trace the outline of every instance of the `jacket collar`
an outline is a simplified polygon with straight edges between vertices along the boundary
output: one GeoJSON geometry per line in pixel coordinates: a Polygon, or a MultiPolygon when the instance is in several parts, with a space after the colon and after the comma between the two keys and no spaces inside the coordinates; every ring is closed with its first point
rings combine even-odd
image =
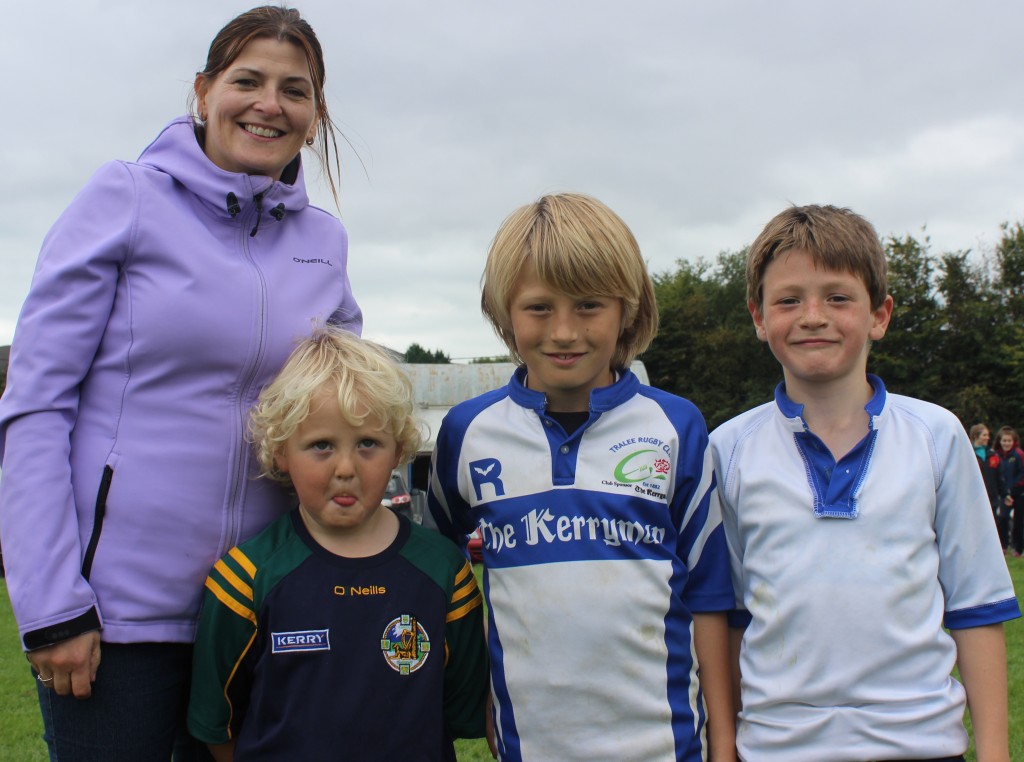
{"type": "Polygon", "coordinates": [[[227,194],[234,194],[243,213],[254,202],[254,198],[261,193],[264,210],[283,203],[287,213],[298,211],[309,205],[300,157],[296,157],[297,171],[290,164],[284,175],[295,174],[295,182],[290,184],[265,176],[228,172],[215,165],[205,154],[200,144],[193,119],[186,115],[170,122],[141,154],[137,163],[152,167],[169,175],[199,198],[219,216],[227,218],[234,216],[228,211],[227,194]]]}

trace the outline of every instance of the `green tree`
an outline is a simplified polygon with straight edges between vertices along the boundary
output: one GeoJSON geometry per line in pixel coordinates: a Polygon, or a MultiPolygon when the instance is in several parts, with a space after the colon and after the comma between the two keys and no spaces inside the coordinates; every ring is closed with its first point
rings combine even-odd
{"type": "Polygon", "coordinates": [[[889,292],[894,301],[892,318],[886,336],[872,348],[868,364],[869,370],[881,376],[890,390],[929,400],[938,370],[936,366],[935,355],[941,339],[941,322],[938,302],[935,297],[934,278],[935,263],[930,253],[928,237],[923,243],[908,235],[901,239],[893,237],[884,242],[888,261],[889,292]]]}
{"type": "Polygon", "coordinates": [[[1012,225],[1005,223],[1001,226],[1003,235],[994,252],[996,275],[994,287],[1001,305],[1000,335],[990,337],[985,346],[985,351],[996,353],[1002,358],[1002,372],[996,393],[1000,400],[997,419],[1019,428],[1024,427],[1024,343],[1024,226],[1019,222],[1012,225]]]}
{"type": "Polygon", "coordinates": [[[995,251],[998,274],[996,286],[1011,318],[1019,325],[1024,323],[1024,226],[1019,222],[1011,226],[1007,222],[1001,225],[1003,235],[995,251]]]}
{"type": "Polygon", "coordinates": [[[432,352],[425,349],[419,344],[414,342],[408,348],[405,353],[405,361],[410,364],[446,364],[450,363],[450,356],[439,350],[432,352]]]}
{"type": "Polygon", "coordinates": [[[936,352],[935,361],[941,372],[935,380],[934,397],[960,417],[964,422],[982,420],[998,404],[989,381],[1000,373],[1000,353],[983,351],[996,326],[1000,310],[998,300],[992,290],[984,264],[973,260],[968,251],[943,254],[940,259],[937,286],[940,298],[942,323],[941,340],[936,352]]]}
{"type": "Polygon", "coordinates": [[[771,399],[772,391],[782,374],[768,347],[757,340],[745,304],[745,250],[721,253],[713,266],[704,259],[693,262],[679,260],[675,273],[662,273],[654,276],[655,291],[660,313],[660,331],[643,357],[652,385],[688,398],[700,408],[710,429],[748,408],[771,399]]]}

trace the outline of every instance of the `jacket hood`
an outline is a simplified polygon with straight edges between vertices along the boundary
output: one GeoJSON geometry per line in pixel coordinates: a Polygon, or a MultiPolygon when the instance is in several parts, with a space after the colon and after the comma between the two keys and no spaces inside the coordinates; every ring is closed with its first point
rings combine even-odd
{"type": "Polygon", "coordinates": [[[294,183],[279,182],[267,176],[228,172],[215,165],[205,154],[197,136],[194,120],[188,115],[172,120],[143,151],[138,160],[139,164],[152,167],[171,176],[224,218],[236,216],[229,211],[228,193],[233,194],[242,209],[253,202],[255,196],[263,194],[264,203],[283,204],[286,211],[298,211],[309,205],[300,155],[286,169],[284,175],[294,175],[294,183]]]}

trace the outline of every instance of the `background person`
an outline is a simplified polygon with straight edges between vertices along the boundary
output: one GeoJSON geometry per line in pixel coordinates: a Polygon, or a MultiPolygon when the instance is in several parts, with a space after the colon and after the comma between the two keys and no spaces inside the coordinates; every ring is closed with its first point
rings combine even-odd
{"type": "Polygon", "coordinates": [[[184,722],[193,639],[203,580],[215,559],[289,509],[285,492],[254,477],[258,471],[245,443],[244,425],[249,407],[300,338],[329,321],[359,332],[362,320],[346,275],[347,235],[337,219],[309,205],[299,152],[316,142],[329,177],[333,126],[325,103],[323,55],[314,32],[295,10],[263,6],[238,16],[219,32],[194,83],[196,115],[173,120],[135,162],[111,162],[96,173],[47,235],[14,338],[6,393],[0,403],[0,447],[3,473],[0,514],[9,590],[24,646],[37,676],[45,733],[53,759],[167,759],[184,722]]]}
{"type": "Polygon", "coordinates": [[[1007,539],[1007,530],[1003,517],[1002,505],[1003,499],[1003,490],[1001,484],[1001,474],[999,466],[999,458],[989,445],[991,437],[989,428],[983,423],[973,425],[969,432],[979,466],[990,502],[1002,546],[1005,552],[1007,539]]]}
{"type": "Polygon", "coordinates": [[[1003,524],[1009,527],[1009,543],[1004,539],[1004,547],[1008,547],[1014,557],[1020,557],[1024,551],[1024,451],[1021,450],[1019,437],[1015,429],[1009,426],[1002,426],[997,433],[994,451],[998,457],[1003,491],[1003,524]]]}

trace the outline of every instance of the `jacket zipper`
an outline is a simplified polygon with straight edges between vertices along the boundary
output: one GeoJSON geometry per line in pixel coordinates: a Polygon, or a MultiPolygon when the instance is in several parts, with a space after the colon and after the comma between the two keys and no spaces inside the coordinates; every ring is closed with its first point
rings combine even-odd
{"type": "Polygon", "coordinates": [[[267,285],[265,278],[250,250],[249,239],[253,238],[258,231],[262,210],[263,192],[254,196],[256,221],[251,231],[246,233],[252,214],[244,214],[239,231],[239,246],[243,255],[250,265],[255,276],[258,301],[257,329],[258,333],[251,361],[243,376],[236,402],[236,411],[240,440],[234,456],[232,483],[228,498],[228,513],[227,534],[224,547],[219,550],[222,556],[228,549],[238,543],[242,509],[241,500],[244,493],[244,483],[248,453],[245,436],[247,411],[245,402],[255,382],[264,352],[266,343],[267,285]]]}
{"type": "Polygon", "coordinates": [[[113,469],[109,464],[104,467],[98,491],[94,514],[94,522],[88,545],[83,559],[81,571],[82,576],[85,580],[89,580],[94,559],[100,537],[105,516],[106,505],[113,474],[113,469]]]}

